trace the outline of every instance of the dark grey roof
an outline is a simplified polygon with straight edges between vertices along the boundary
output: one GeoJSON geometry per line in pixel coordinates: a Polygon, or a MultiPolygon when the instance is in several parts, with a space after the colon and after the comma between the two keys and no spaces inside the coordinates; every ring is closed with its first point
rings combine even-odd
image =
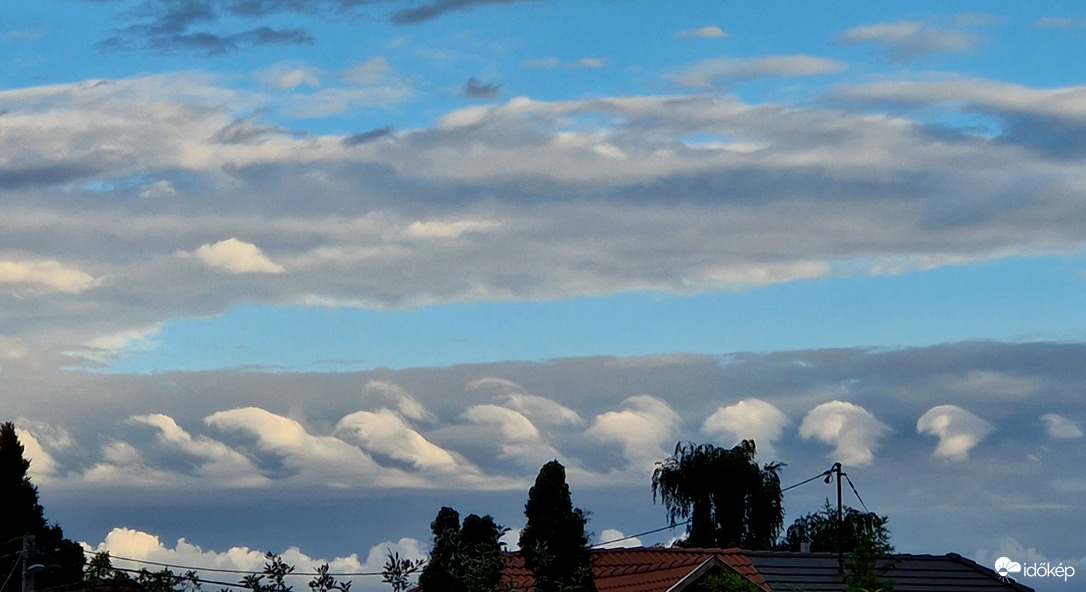
{"type": "MultiPolygon", "coordinates": [[[[886,556],[893,563],[884,578],[893,581],[895,592],[1035,592],[1031,588],[1015,582],[1003,580],[991,569],[953,553],[946,555],[923,555],[897,554],[886,556]]],[[[745,551],[744,553],[763,577],[774,592],[788,592],[794,590],[803,590],[809,592],[843,592],[844,586],[838,572],[838,559],[835,553],[808,553],[745,551]]]]}

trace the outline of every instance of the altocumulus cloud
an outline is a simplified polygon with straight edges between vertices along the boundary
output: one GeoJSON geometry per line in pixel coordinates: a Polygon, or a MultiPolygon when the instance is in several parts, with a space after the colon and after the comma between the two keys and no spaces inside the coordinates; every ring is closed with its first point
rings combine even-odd
{"type": "Polygon", "coordinates": [[[174,419],[164,414],[157,413],[141,416],[130,416],[127,422],[151,427],[157,430],[156,438],[163,445],[195,459],[197,466],[195,473],[198,477],[216,480],[228,488],[243,487],[258,487],[271,483],[248,458],[223,443],[204,436],[194,437],[178,425],[174,419]]]}
{"type": "Polygon", "coordinates": [[[463,418],[476,425],[496,430],[495,438],[499,444],[498,458],[511,460],[524,467],[537,467],[548,461],[562,456],[555,448],[545,441],[543,435],[530,419],[518,411],[493,404],[484,404],[470,407],[462,414],[463,418]]]}
{"type": "Polygon", "coordinates": [[[711,25],[698,28],[680,30],[673,35],[678,38],[694,38],[717,39],[727,37],[727,33],[718,26],[711,25]]]}
{"type": "MultiPolygon", "coordinates": [[[[1082,192],[1077,163],[1066,156],[1082,149],[1080,89],[1038,89],[983,80],[876,83],[838,88],[823,107],[797,109],[774,103],[752,104],[730,95],[623,96],[547,102],[523,98],[448,112],[430,126],[401,131],[392,138],[296,134],[237,115],[268,107],[267,100],[229,89],[208,74],[188,73],[0,91],[9,116],[0,148],[14,160],[39,158],[47,168],[86,171],[85,182],[137,178],[140,182],[80,213],[50,207],[50,200],[23,202],[0,219],[0,259],[8,262],[1,288],[21,293],[62,293],[109,283],[99,298],[46,311],[33,299],[13,300],[0,314],[12,337],[82,345],[100,337],[155,326],[168,318],[225,311],[240,300],[390,307],[496,299],[542,299],[643,290],[687,293],[852,273],[898,272],[974,261],[1011,252],[1043,252],[1073,247],[1083,240],[1082,226],[1075,222],[1082,192]],[[953,142],[936,141],[920,121],[869,113],[894,104],[998,119],[998,141],[964,134],[953,142]],[[992,178],[1027,179],[1018,202],[1002,200],[992,178]],[[147,171],[181,171],[207,189],[190,193],[185,182],[147,171]],[[630,249],[631,240],[652,230],[658,250],[630,249]],[[138,199],[139,186],[171,187],[156,200],[138,199]],[[1047,121],[1043,142],[1020,124],[1047,121]],[[116,145],[116,156],[106,159],[88,145],[116,145]],[[927,223],[947,214],[964,222],[954,227],[927,223]],[[690,142],[692,133],[720,137],[716,143],[690,142]],[[203,265],[176,265],[178,251],[203,265]],[[341,189],[346,185],[366,188],[348,200],[341,189]],[[1026,202],[1037,215],[1023,217],[1015,208],[1026,202]],[[148,213],[160,232],[144,233],[148,213]],[[848,226],[850,241],[841,242],[839,228],[848,226]],[[55,260],[63,269],[30,265],[55,260]],[[204,273],[207,265],[234,278],[204,273]],[[104,247],[100,235],[119,237],[104,247]],[[48,241],[62,231],[66,241],[48,241]]],[[[725,64],[725,75],[810,72],[802,63],[725,64]]],[[[348,107],[359,97],[324,89],[320,109],[348,107]]],[[[19,193],[32,197],[65,185],[46,175],[19,193]]],[[[79,187],[63,190],[94,196],[106,190],[79,187]]],[[[362,81],[383,77],[379,63],[362,81]]]]}
{"type": "Polygon", "coordinates": [[[975,39],[967,33],[959,31],[932,29],[919,22],[911,21],[880,23],[860,26],[844,31],[836,37],[835,43],[839,45],[872,44],[881,47],[887,60],[893,62],[898,62],[937,52],[961,52],[970,50],[975,44],[975,39]]]}
{"type": "Polygon", "coordinates": [[[82,292],[96,285],[95,277],[83,271],[56,261],[28,261],[0,260],[0,285],[17,292],[43,293],[56,292],[75,294],[82,292]]]}
{"type": "Polygon", "coordinates": [[[629,464],[629,470],[636,474],[651,469],[655,462],[668,455],[666,448],[675,439],[681,419],[678,413],[666,402],[658,398],[647,395],[640,395],[625,399],[619,410],[611,411],[598,415],[586,433],[590,438],[606,443],[612,443],[620,446],[629,464]]]}
{"type": "Polygon", "coordinates": [[[954,461],[963,461],[968,459],[969,453],[993,428],[991,424],[963,408],[953,405],[940,405],[930,409],[919,418],[916,425],[917,432],[937,437],[939,441],[933,453],[933,457],[954,461]]]}
{"type": "Polygon", "coordinates": [[[1081,438],[1083,435],[1083,431],[1077,423],[1063,416],[1053,413],[1046,413],[1040,418],[1044,425],[1047,433],[1052,439],[1070,439],[1081,438]]]}
{"type": "Polygon", "coordinates": [[[803,55],[781,55],[746,59],[718,58],[707,60],[691,65],[669,77],[675,84],[685,87],[708,87],[718,80],[726,82],[730,80],[749,80],[768,77],[797,77],[837,73],[847,69],[846,63],[822,57],[803,55]]]}
{"type": "Polygon", "coordinates": [[[800,436],[805,439],[813,438],[819,441],[836,447],[830,456],[836,460],[848,465],[867,466],[874,462],[874,451],[877,447],[881,438],[892,430],[863,407],[845,401],[831,401],[817,406],[806,415],[799,429],[800,436]]]}
{"type": "Polygon", "coordinates": [[[758,448],[758,452],[766,458],[773,458],[776,453],[772,443],[779,439],[788,421],[786,416],[775,406],[765,401],[751,398],[742,400],[730,406],[721,406],[704,421],[701,428],[702,433],[729,444],[735,444],[744,439],[754,439],[758,448]]]}
{"type": "Polygon", "coordinates": [[[283,273],[286,269],[272,261],[255,245],[234,238],[230,238],[213,244],[206,244],[193,251],[190,255],[198,259],[208,266],[232,274],[246,274],[250,273],[273,274],[283,273]]]}

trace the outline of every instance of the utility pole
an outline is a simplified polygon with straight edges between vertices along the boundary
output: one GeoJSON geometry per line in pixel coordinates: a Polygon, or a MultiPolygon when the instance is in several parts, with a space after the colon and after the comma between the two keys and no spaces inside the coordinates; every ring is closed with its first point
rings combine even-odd
{"type": "Polygon", "coordinates": [[[22,592],[33,592],[35,588],[34,577],[35,570],[31,568],[33,564],[32,561],[34,553],[35,539],[35,535],[24,534],[22,550],[22,592]]]}
{"type": "Polygon", "coordinates": [[[840,462],[835,462],[831,470],[836,476],[837,502],[837,536],[838,558],[838,573],[844,575],[843,562],[843,538],[844,530],[842,496],[842,476],[846,474],[841,472],[842,466],[840,462]]]}

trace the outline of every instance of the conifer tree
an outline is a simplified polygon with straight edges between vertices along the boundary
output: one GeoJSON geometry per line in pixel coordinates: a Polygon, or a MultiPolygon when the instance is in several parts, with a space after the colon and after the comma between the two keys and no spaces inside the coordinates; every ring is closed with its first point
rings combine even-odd
{"type": "Polygon", "coordinates": [[[25,449],[19,440],[13,422],[0,423],[0,517],[0,561],[0,571],[7,572],[14,568],[22,548],[24,535],[33,535],[35,540],[33,561],[46,567],[36,578],[37,587],[42,588],[77,582],[82,579],[85,560],[82,548],[78,544],[64,538],[63,532],[59,525],[50,524],[45,520],[43,507],[39,503],[37,487],[32,483],[29,476],[30,460],[24,457],[25,449]]]}
{"type": "Polygon", "coordinates": [[[19,539],[20,543],[24,533],[36,534],[46,527],[43,508],[38,501],[38,491],[29,478],[30,461],[24,457],[24,446],[20,443],[13,423],[9,422],[0,425],[0,506],[3,510],[4,520],[0,521],[0,542],[6,543],[15,538],[19,539]]]}
{"type": "Polygon", "coordinates": [[[564,467],[555,459],[541,468],[534,485],[530,490],[525,510],[527,524],[520,536],[521,552],[527,567],[535,576],[537,592],[595,592],[595,585],[591,570],[587,537],[585,530],[587,519],[584,511],[573,507],[564,467]]]}

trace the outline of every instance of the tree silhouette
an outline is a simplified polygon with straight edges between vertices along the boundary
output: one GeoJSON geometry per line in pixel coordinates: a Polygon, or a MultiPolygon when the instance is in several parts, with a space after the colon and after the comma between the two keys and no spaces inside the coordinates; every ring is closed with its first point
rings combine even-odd
{"type": "Polygon", "coordinates": [[[782,550],[799,551],[801,542],[808,541],[812,552],[837,552],[840,540],[840,550],[846,553],[851,553],[864,546],[876,546],[875,550],[881,554],[890,553],[893,549],[889,542],[888,518],[874,513],[866,513],[845,505],[842,514],[842,520],[839,526],[836,509],[827,500],[821,510],[798,518],[789,526],[780,546],[782,550]]]}
{"type": "Polygon", "coordinates": [[[15,537],[21,541],[22,535],[26,533],[36,534],[47,527],[43,508],[38,501],[38,490],[32,483],[28,475],[30,461],[24,457],[24,446],[19,442],[13,422],[6,422],[0,426],[0,505],[3,509],[4,520],[0,522],[0,540],[7,542],[15,537]]]}
{"type": "Polygon", "coordinates": [[[696,445],[690,442],[678,442],[673,455],[657,463],[652,478],[653,502],[659,497],[673,525],[681,520],[690,520],[689,533],[682,545],[694,547],[741,547],[749,549],[773,549],[783,524],[783,499],[779,476],[782,463],[769,463],[760,468],[755,460],[756,448],[754,440],[745,440],[729,450],[709,444],[696,445]]]}
{"type": "Polygon", "coordinates": [[[37,487],[32,483],[28,474],[31,462],[24,457],[25,449],[19,440],[13,422],[0,423],[0,517],[0,567],[0,571],[10,571],[20,558],[24,535],[34,535],[33,561],[46,566],[36,577],[36,586],[42,588],[74,583],[83,579],[83,568],[85,560],[82,548],[77,544],[64,538],[62,529],[57,525],[51,525],[46,521],[43,507],[39,504],[37,487]]]}
{"type": "Polygon", "coordinates": [[[894,550],[889,541],[888,518],[871,512],[862,512],[851,507],[844,506],[840,522],[836,510],[827,499],[822,509],[796,519],[789,528],[780,545],[781,550],[799,551],[802,541],[810,542],[810,552],[840,552],[847,554],[842,565],[846,592],[874,592],[892,589],[892,584],[884,580],[883,576],[894,564],[885,557],[894,550]]]}
{"type": "Polygon", "coordinates": [[[573,507],[563,465],[556,460],[547,463],[540,470],[534,485],[530,490],[525,510],[527,524],[520,536],[521,553],[528,568],[536,578],[535,589],[539,592],[595,592],[596,588],[591,570],[585,530],[587,519],[584,511],[573,507]]]}
{"type": "Polygon", "coordinates": [[[461,526],[458,512],[448,507],[442,507],[431,525],[434,538],[434,548],[419,578],[419,585],[423,590],[442,592],[493,592],[499,583],[505,563],[505,558],[500,540],[505,531],[489,516],[468,515],[461,526]]]}

